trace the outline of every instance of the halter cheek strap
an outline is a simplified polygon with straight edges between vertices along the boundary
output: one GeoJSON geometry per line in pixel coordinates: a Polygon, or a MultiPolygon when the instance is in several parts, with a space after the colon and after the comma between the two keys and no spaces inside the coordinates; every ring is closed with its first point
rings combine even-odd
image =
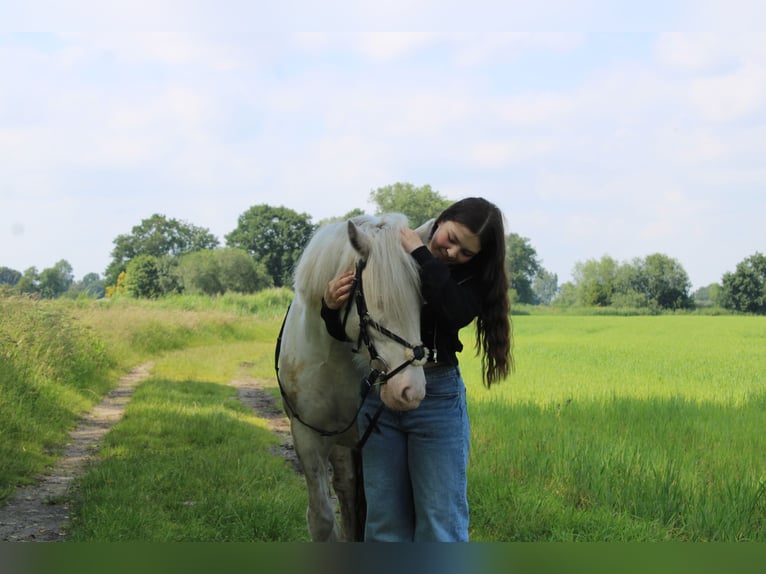
{"type": "MultiPolygon", "coordinates": [[[[363,290],[362,272],[366,266],[366,260],[361,259],[357,261],[354,281],[352,289],[352,296],[355,301],[359,320],[360,333],[357,344],[353,351],[358,353],[363,343],[367,349],[370,356],[370,362],[381,361],[385,366],[385,361],[380,357],[370,336],[369,329],[373,329],[403,346],[406,350],[405,354],[406,360],[391,371],[372,368],[366,381],[377,384],[383,384],[410,365],[421,366],[425,364],[429,352],[422,344],[414,345],[388,329],[375,320],[370,316],[363,290]]],[[[344,327],[348,317],[351,304],[348,304],[344,319],[344,327]]]]}

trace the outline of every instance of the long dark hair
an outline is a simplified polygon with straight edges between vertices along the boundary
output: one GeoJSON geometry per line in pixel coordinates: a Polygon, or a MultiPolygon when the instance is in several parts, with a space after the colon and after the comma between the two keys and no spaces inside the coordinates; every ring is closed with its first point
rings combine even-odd
{"type": "Polygon", "coordinates": [[[482,198],[471,197],[458,201],[443,211],[434,224],[434,228],[444,221],[452,221],[462,224],[479,237],[481,249],[467,264],[475,270],[482,286],[483,295],[476,323],[476,352],[482,354],[482,369],[483,379],[488,388],[493,383],[505,378],[515,369],[512,352],[512,330],[510,316],[509,283],[506,255],[506,246],[502,211],[492,203],[482,198]]]}

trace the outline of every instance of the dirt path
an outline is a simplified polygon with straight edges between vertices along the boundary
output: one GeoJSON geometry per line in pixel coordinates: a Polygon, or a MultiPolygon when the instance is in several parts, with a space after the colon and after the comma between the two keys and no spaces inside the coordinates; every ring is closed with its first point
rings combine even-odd
{"type": "Polygon", "coordinates": [[[279,401],[272,396],[268,391],[264,390],[264,383],[259,380],[246,377],[242,377],[229,382],[238,390],[238,397],[241,402],[254,410],[257,416],[266,420],[271,431],[275,433],[280,439],[280,446],[273,454],[280,456],[289,461],[298,474],[302,472],[293,446],[289,420],[286,416],[279,401]]]}
{"type": "Polygon", "coordinates": [[[88,461],[96,452],[104,435],[121,419],[126,405],[139,382],[148,377],[152,364],[145,364],[134,369],[120,380],[116,388],[109,392],[97,406],[83,418],[77,428],[70,433],[70,439],[61,457],[49,474],[43,476],[34,484],[18,488],[14,496],[7,505],[0,508],[0,541],[44,541],[48,542],[63,541],[63,530],[69,519],[68,489],[73,480],[83,474],[88,461]]]}
{"type": "MultiPolygon", "coordinates": [[[[50,472],[31,485],[18,488],[14,496],[7,505],[0,507],[0,541],[17,542],[59,542],[64,540],[64,530],[69,521],[69,501],[68,490],[73,481],[85,472],[87,464],[97,452],[103,437],[123,416],[125,408],[139,382],[147,378],[153,365],[149,363],[136,368],[121,379],[116,387],[91,412],[84,416],[77,428],[70,433],[70,439],[62,456],[50,472]]],[[[292,444],[289,423],[278,402],[263,387],[263,383],[255,379],[243,377],[230,382],[237,389],[239,401],[253,409],[258,416],[268,421],[270,429],[281,438],[280,446],[273,454],[286,458],[299,473],[300,469],[292,444]]]]}

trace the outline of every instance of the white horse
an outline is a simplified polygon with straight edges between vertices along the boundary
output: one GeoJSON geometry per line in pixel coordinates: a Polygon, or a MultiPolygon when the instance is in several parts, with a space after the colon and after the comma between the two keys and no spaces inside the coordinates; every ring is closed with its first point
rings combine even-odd
{"type": "Polygon", "coordinates": [[[359,216],[345,222],[329,224],[318,229],[302,254],[295,271],[294,282],[295,296],[286,316],[277,350],[277,371],[285,409],[291,421],[291,432],[308,488],[308,528],[313,541],[362,540],[365,505],[361,480],[361,464],[355,464],[352,454],[358,440],[356,419],[363,388],[372,387],[389,409],[402,410],[416,409],[425,394],[425,379],[422,367],[425,350],[420,341],[420,313],[421,301],[418,265],[400,244],[399,229],[408,223],[402,214],[391,214],[380,217],[359,216]],[[357,279],[352,296],[342,311],[348,343],[330,337],[320,314],[322,296],[329,281],[340,273],[355,270],[357,279]],[[335,522],[335,508],[330,493],[330,464],[332,468],[332,484],[340,505],[342,528],[335,522]]]}

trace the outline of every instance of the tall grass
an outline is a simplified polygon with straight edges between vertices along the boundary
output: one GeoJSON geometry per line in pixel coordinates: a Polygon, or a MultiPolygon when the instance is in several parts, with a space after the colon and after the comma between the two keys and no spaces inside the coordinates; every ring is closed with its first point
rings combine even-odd
{"type": "Polygon", "coordinates": [[[120,375],[136,365],[181,349],[203,347],[211,343],[247,341],[273,341],[275,336],[272,317],[284,312],[290,299],[290,290],[274,289],[250,296],[233,295],[216,298],[180,297],[169,300],[149,302],[125,298],[106,301],[33,301],[28,299],[0,297],[0,455],[0,503],[11,495],[16,485],[29,482],[54,461],[79,417],[93,406],[116,382],[120,375]]]}
{"type": "Polygon", "coordinates": [[[480,386],[475,359],[464,360],[464,373],[469,383],[473,444],[469,483],[475,540],[766,540],[766,437],[759,429],[766,429],[766,391],[763,386],[766,369],[766,318],[743,317],[662,316],[658,317],[516,317],[517,375],[488,391],[480,386]]]}
{"type": "Polygon", "coordinates": [[[211,341],[230,340],[255,340],[263,336],[263,325],[284,315],[292,296],[287,288],[265,290],[251,295],[228,294],[217,297],[181,295],[154,300],[139,300],[127,297],[119,297],[106,301],[77,308],[77,317],[98,332],[104,343],[120,364],[126,367],[166,352],[207,344],[211,341]]]}
{"type": "MultiPolygon", "coordinates": [[[[227,293],[219,296],[193,295],[184,294],[167,296],[155,301],[144,301],[143,304],[153,309],[159,308],[163,309],[193,311],[215,311],[230,312],[241,315],[257,315],[260,319],[283,316],[293,296],[291,289],[283,287],[263,290],[253,294],[227,293]]],[[[121,302],[133,306],[140,303],[133,299],[122,298],[121,302]]]]}
{"type": "Polygon", "coordinates": [[[23,298],[0,298],[0,424],[0,503],[10,495],[16,484],[27,482],[51,463],[66,438],[67,431],[76,421],[110,387],[108,374],[113,365],[103,344],[94,332],[76,320],[60,305],[34,302],[23,298]]]}

